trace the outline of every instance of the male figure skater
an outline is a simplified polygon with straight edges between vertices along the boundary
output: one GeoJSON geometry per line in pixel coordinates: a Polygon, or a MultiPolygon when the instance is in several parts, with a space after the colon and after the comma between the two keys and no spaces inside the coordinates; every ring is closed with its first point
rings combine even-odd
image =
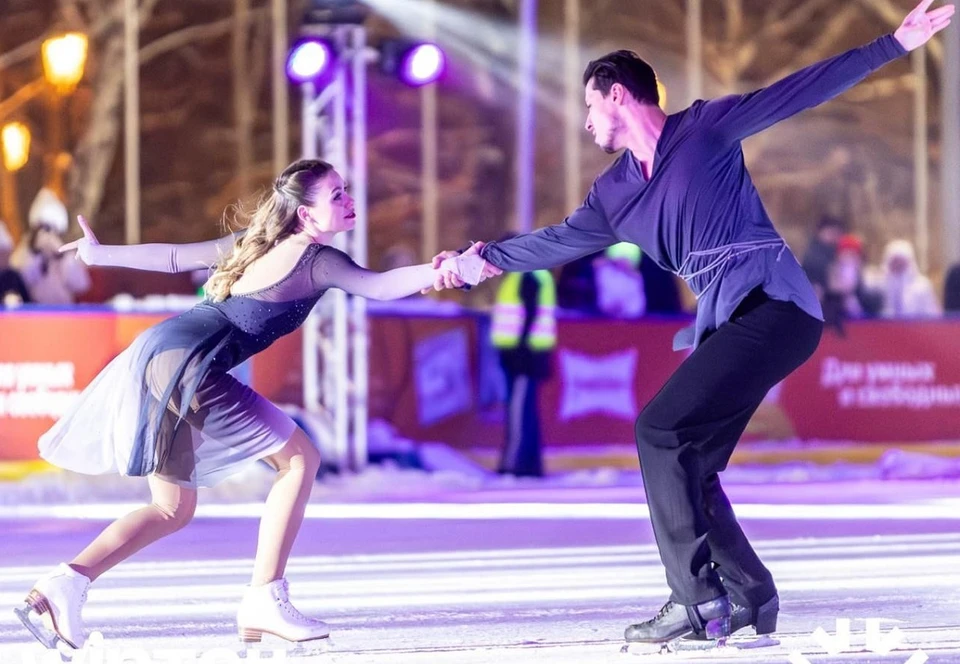
{"type": "MultiPolygon", "coordinates": [[[[485,277],[503,270],[523,272],[554,267],[621,241],[635,242],[662,267],[683,277],[698,297],[696,324],[676,337],[674,348],[696,348],[637,417],[635,433],[652,524],[672,595],[653,619],[626,628],[626,641],[662,643],[684,636],[715,639],[750,625],[761,634],[775,631],[779,600],[773,579],[745,538],[718,479],[746,425],[768,390],[805,362],[816,349],[822,330],[822,313],[815,293],[800,265],[771,222],[746,169],[740,143],[744,139],[799,112],[837,96],[885,64],[922,45],[948,25],[955,8],[950,4],[928,12],[934,0],[922,0],[893,34],[807,68],[756,92],[699,102],[669,117],[660,110],[654,69],[630,51],[616,51],[590,63],[584,74],[587,128],[607,153],[624,152],[594,183],[583,205],[559,224],[501,242],[473,245],[466,253],[480,252],[487,262],[485,277]]],[[[444,286],[458,286],[457,280],[447,276],[444,286]]],[[[452,251],[435,258],[435,266],[452,251]]]]}

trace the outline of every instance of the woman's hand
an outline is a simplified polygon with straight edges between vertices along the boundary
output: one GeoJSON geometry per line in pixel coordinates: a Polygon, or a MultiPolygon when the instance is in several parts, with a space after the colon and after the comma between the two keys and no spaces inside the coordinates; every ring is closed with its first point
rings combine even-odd
{"type": "Polygon", "coordinates": [[[60,253],[76,250],[76,258],[88,265],[93,265],[92,252],[92,247],[99,246],[99,242],[86,220],[82,215],[78,215],[77,219],[83,233],[83,237],[75,241],[62,245],[59,249],[60,253]]]}

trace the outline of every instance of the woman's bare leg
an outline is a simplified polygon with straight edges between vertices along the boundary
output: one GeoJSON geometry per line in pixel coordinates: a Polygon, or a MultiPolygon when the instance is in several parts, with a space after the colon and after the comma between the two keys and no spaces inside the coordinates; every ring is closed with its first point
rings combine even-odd
{"type": "Polygon", "coordinates": [[[193,517],[197,500],[197,489],[185,488],[152,474],[148,479],[152,500],[151,504],[128,514],[109,525],[100,535],[69,563],[70,567],[92,580],[148,545],[184,527],[193,517]]]}
{"type": "Polygon", "coordinates": [[[279,471],[266,501],[264,514],[261,520],[253,575],[251,585],[256,586],[264,585],[283,577],[285,569],[293,544],[301,526],[305,510],[320,463],[320,455],[316,448],[301,429],[297,428],[294,434],[280,451],[264,459],[279,471]]]}

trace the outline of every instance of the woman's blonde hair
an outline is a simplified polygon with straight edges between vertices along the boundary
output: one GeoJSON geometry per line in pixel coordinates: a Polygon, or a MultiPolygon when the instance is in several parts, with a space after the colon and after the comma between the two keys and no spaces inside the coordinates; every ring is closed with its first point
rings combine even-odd
{"type": "Polygon", "coordinates": [[[223,255],[215,271],[208,281],[205,288],[207,295],[215,302],[221,302],[227,298],[233,285],[241,276],[245,269],[277,243],[295,232],[298,228],[297,209],[300,205],[311,206],[315,203],[316,186],[334,168],[323,160],[308,159],[295,162],[286,168],[275,181],[272,190],[263,197],[253,212],[246,215],[241,210],[232,230],[246,227],[246,232],[238,238],[231,253],[223,255]]]}

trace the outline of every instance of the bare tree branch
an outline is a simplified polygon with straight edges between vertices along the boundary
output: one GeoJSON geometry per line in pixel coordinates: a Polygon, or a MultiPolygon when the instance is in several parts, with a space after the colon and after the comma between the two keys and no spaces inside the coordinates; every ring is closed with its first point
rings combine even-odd
{"type": "Polygon", "coordinates": [[[765,24],[757,36],[757,40],[780,39],[803,27],[820,8],[831,4],[835,4],[834,0],[810,0],[785,15],[781,14],[782,18],[765,24]]]}
{"type": "Polygon", "coordinates": [[[743,25],[744,21],[742,0],[725,0],[724,5],[724,9],[726,17],[726,40],[729,42],[735,42],[739,40],[743,32],[743,25]]]}
{"type": "Polygon", "coordinates": [[[0,121],[4,120],[8,114],[13,112],[27,101],[39,95],[45,90],[47,85],[44,78],[42,76],[17,90],[14,94],[0,102],[0,121]]]}
{"type": "Polygon", "coordinates": [[[31,41],[26,42],[15,48],[0,55],[0,71],[11,66],[34,57],[39,53],[42,42],[42,37],[31,41]]]}
{"type": "Polygon", "coordinates": [[[271,35],[270,21],[268,16],[265,12],[259,19],[254,22],[252,52],[253,60],[250,85],[251,89],[250,100],[256,107],[256,102],[260,97],[265,79],[266,68],[271,59],[268,53],[271,35]]]}
{"type": "MultiPolygon", "coordinates": [[[[803,50],[795,60],[805,66],[824,58],[835,49],[835,45],[847,30],[852,22],[860,16],[858,11],[853,5],[846,5],[841,9],[820,33],[815,41],[803,50]]],[[[780,79],[796,70],[798,66],[792,65],[788,68],[782,68],[767,79],[772,82],[780,79]]]]}
{"type": "MultiPolygon", "coordinates": [[[[159,56],[170,52],[192,43],[216,38],[226,35],[233,28],[234,18],[230,17],[202,25],[192,26],[178,30],[155,40],[140,50],[140,62],[141,66],[159,56]]],[[[250,11],[251,18],[267,15],[264,8],[250,11]]]]}
{"type": "Polygon", "coordinates": [[[847,101],[861,103],[888,98],[903,92],[912,92],[916,86],[916,78],[911,72],[900,76],[890,77],[859,84],[844,94],[847,101]]]}

